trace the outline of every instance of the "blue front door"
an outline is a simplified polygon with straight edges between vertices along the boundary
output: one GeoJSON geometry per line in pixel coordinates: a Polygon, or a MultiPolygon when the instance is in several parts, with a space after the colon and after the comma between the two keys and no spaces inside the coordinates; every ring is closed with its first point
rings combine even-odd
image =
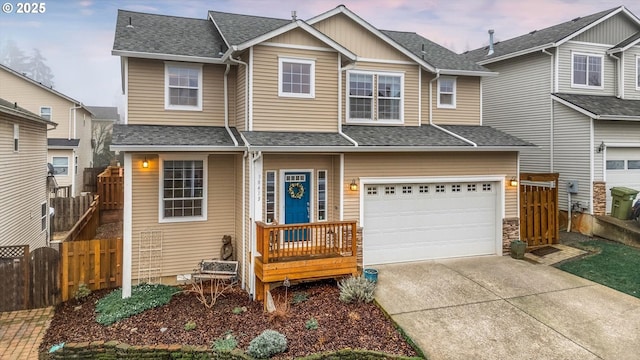
{"type": "MultiPolygon", "coordinates": [[[[284,190],[285,198],[284,204],[285,208],[285,224],[307,223],[310,222],[310,196],[311,192],[310,183],[310,179],[311,173],[307,172],[285,172],[284,190]]],[[[306,230],[299,230],[295,231],[289,231],[285,232],[285,241],[306,240],[306,230]]]]}

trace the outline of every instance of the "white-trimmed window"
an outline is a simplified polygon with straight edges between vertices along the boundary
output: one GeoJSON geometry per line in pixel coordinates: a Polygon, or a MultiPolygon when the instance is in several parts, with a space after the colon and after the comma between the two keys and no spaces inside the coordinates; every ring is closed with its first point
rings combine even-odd
{"type": "Polygon", "coordinates": [[[603,56],[601,55],[578,53],[572,53],[572,87],[603,88],[603,56]]]}
{"type": "Polygon", "coordinates": [[[19,124],[14,124],[13,127],[13,150],[14,152],[18,152],[19,150],[19,124]]]}
{"type": "Polygon", "coordinates": [[[207,156],[165,156],[160,157],[160,187],[159,222],[166,222],[197,221],[207,219],[207,156]]]}
{"type": "Polygon", "coordinates": [[[328,182],[326,170],[318,170],[317,179],[318,177],[317,194],[317,213],[318,221],[327,221],[327,197],[328,193],[327,186],[328,182]]]}
{"type": "Polygon", "coordinates": [[[61,176],[65,176],[69,174],[69,158],[67,157],[55,157],[55,155],[52,159],[52,164],[54,169],[54,173],[52,173],[56,176],[60,175],[61,176]]]}
{"type": "Polygon", "coordinates": [[[279,80],[278,85],[279,89],[278,96],[288,97],[315,98],[315,60],[279,57],[279,80]]]}
{"type": "Polygon", "coordinates": [[[46,202],[43,202],[41,205],[41,231],[45,231],[47,227],[47,223],[48,207],[46,202]]]}
{"type": "Polygon", "coordinates": [[[636,90],[640,90],[640,55],[636,55],[636,90]]]}
{"type": "Polygon", "coordinates": [[[52,119],[52,108],[48,106],[44,106],[40,107],[40,116],[45,119],[51,121],[52,119]]]}
{"type": "Polygon", "coordinates": [[[388,123],[395,124],[403,122],[403,114],[404,74],[396,73],[357,71],[347,71],[347,95],[348,121],[356,123],[388,123]]]}
{"type": "Polygon", "coordinates": [[[165,109],[178,110],[185,110],[198,111],[202,110],[202,85],[203,77],[201,64],[188,64],[168,62],[165,65],[165,109]]]}
{"type": "Polygon", "coordinates": [[[439,108],[456,108],[456,82],[457,82],[455,77],[439,77],[437,84],[438,93],[437,95],[438,99],[437,106],[439,108]]]}
{"type": "Polygon", "coordinates": [[[276,171],[266,171],[266,181],[265,212],[265,223],[273,223],[276,218],[276,171]]]}

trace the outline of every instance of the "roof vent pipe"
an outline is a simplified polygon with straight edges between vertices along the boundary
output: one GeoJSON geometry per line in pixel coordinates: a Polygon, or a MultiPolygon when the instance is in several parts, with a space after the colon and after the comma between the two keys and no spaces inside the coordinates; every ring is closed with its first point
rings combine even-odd
{"type": "Polygon", "coordinates": [[[491,29],[489,31],[488,29],[489,39],[489,52],[488,50],[487,56],[494,54],[494,31],[495,30],[491,29]]]}
{"type": "Polygon", "coordinates": [[[297,19],[297,14],[296,10],[292,10],[291,13],[291,15],[292,21],[296,21],[297,19]]]}
{"type": "Polygon", "coordinates": [[[129,24],[125,27],[129,28],[133,28],[132,22],[132,18],[130,16],[129,18],[129,24]]]}

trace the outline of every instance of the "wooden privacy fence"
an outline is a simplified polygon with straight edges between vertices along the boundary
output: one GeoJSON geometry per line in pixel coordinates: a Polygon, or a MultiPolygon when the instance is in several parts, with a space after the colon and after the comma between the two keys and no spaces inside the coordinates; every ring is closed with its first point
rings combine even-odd
{"type": "Polygon", "coordinates": [[[85,168],[83,174],[83,191],[93,193],[97,193],[97,179],[99,174],[103,172],[107,168],[103,167],[98,168],[85,168]]]}
{"type": "Polygon", "coordinates": [[[101,210],[118,210],[124,208],[124,179],[123,168],[110,166],[98,176],[97,191],[100,196],[101,200],[100,206],[101,210]]]}
{"type": "Polygon", "coordinates": [[[100,225],[99,206],[99,195],[96,195],[89,207],[78,221],[72,227],[63,241],[65,242],[72,241],[93,239],[96,235],[97,229],[100,225]]]}
{"type": "Polygon", "coordinates": [[[559,219],[558,196],[558,173],[545,174],[525,173],[520,173],[520,234],[521,240],[527,242],[528,247],[544,246],[550,244],[557,243],[559,239],[559,219]]]}
{"type": "Polygon", "coordinates": [[[118,287],[122,285],[122,260],[123,250],[122,239],[117,239],[95,240],[66,242],[60,243],[61,265],[61,300],[65,301],[73,297],[75,293],[81,284],[85,284],[89,289],[94,290],[118,287]]]}
{"type": "Polygon", "coordinates": [[[85,195],[83,196],[74,197],[54,198],[50,198],[50,206],[54,208],[54,224],[53,222],[54,231],[66,231],[72,228],[88,209],[93,201],[93,195],[85,195]]]}
{"type": "Polygon", "coordinates": [[[44,247],[38,248],[30,253],[28,245],[18,246],[0,247],[0,311],[11,311],[45,307],[57,304],[60,300],[59,273],[59,254],[55,249],[44,247]]]}

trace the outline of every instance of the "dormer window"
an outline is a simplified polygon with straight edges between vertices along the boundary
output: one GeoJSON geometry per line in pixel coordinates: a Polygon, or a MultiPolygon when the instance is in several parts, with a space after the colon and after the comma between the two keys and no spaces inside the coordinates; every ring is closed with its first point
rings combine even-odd
{"type": "Polygon", "coordinates": [[[603,56],[601,55],[576,53],[572,53],[572,87],[596,88],[603,89],[603,70],[602,66],[603,62],[603,56]]]}
{"type": "Polygon", "coordinates": [[[202,65],[198,64],[188,64],[167,62],[165,65],[165,109],[170,110],[177,110],[202,111],[202,65]]]}
{"type": "Polygon", "coordinates": [[[348,115],[347,122],[358,123],[398,124],[403,122],[403,108],[404,78],[403,74],[393,73],[380,73],[364,71],[349,71],[347,74],[347,90],[348,94],[347,99],[348,115]]]}
{"type": "Polygon", "coordinates": [[[315,98],[315,60],[280,57],[279,60],[279,96],[286,97],[315,98]]]}

